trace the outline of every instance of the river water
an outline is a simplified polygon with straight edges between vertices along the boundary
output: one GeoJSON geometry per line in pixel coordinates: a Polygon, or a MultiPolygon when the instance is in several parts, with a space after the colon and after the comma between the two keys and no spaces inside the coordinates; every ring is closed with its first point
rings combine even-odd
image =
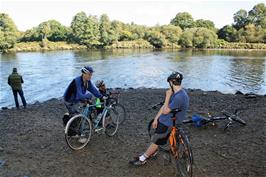
{"type": "Polygon", "coordinates": [[[141,87],[152,88],[165,88],[168,86],[166,80],[167,76],[173,71],[178,71],[182,72],[184,76],[183,84],[184,88],[200,89],[208,91],[212,90],[217,90],[224,93],[234,93],[238,90],[247,93],[252,92],[258,94],[266,94],[266,51],[249,51],[215,50],[206,50],[202,51],[196,50],[165,50],[161,51],[147,50],[95,50],[91,51],[63,51],[41,52],[28,52],[8,54],[0,54],[0,81],[1,85],[0,90],[0,107],[8,106],[13,108],[14,102],[12,93],[7,81],[8,75],[11,74],[13,67],[17,67],[18,71],[23,77],[24,81],[23,88],[26,99],[29,103],[33,103],[37,101],[44,101],[53,98],[58,98],[62,96],[65,89],[72,79],[80,74],[80,68],[85,65],[90,65],[94,68],[95,72],[92,79],[94,82],[99,79],[104,79],[108,87],[117,88],[137,88],[141,87]]]}

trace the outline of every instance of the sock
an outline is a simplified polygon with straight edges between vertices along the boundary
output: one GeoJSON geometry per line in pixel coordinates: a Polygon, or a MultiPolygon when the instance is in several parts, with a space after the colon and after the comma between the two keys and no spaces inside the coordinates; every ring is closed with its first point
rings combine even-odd
{"type": "Polygon", "coordinates": [[[139,157],[140,162],[141,161],[145,161],[147,158],[146,154],[145,153],[139,157]]]}

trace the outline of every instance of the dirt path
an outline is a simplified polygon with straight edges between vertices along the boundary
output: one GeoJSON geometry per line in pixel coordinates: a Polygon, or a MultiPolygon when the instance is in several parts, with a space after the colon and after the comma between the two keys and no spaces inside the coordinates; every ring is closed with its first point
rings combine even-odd
{"type": "MultiPolygon", "coordinates": [[[[161,89],[138,89],[134,90],[123,90],[120,98],[121,102],[126,108],[128,112],[128,116],[126,122],[121,126],[117,136],[110,138],[104,135],[94,134],[88,146],[79,151],[73,151],[68,148],[65,142],[61,118],[66,109],[60,100],[54,99],[41,103],[30,105],[27,109],[15,110],[2,110],[0,113],[0,160],[5,164],[0,165],[0,177],[22,177],[24,176],[33,177],[39,176],[44,177],[86,177],[90,176],[97,177],[169,177],[175,175],[174,168],[163,159],[164,154],[160,153],[157,160],[150,161],[144,166],[139,168],[135,168],[128,165],[128,161],[143,151],[149,144],[149,140],[147,132],[147,123],[155,116],[156,111],[147,109],[152,105],[163,100],[165,91],[161,89]]],[[[227,131],[223,131],[223,122],[219,123],[217,127],[210,126],[203,128],[198,128],[188,125],[185,127],[189,133],[194,155],[194,177],[259,177],[266,176],[266,147],[265,143],[266,137],[265,133],[266,111],[266,97],[260,96],[248,99],[241,95],[222,94],[217,92],[205,92],[197,90],[189,90],[190,102],[189,116],[195,113],[206,113],[210,111],[214,114],[218,114],[223,109],[230,111],[236,108],[246,108],[242,111],[241,116],[248,124],[244,127],[236,124],[227,131]]]]}

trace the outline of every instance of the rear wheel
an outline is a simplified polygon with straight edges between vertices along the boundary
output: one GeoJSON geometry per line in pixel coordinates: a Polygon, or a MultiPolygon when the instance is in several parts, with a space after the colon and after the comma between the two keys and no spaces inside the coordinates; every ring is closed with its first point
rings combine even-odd
{"type": "Polygon", "coordinates": [[[87,145],[90,140],[92,132],[92,125],[90,120],[83,115],[79,114],[71,118],[68,122],[65,129],[65,139],[69,147],[74,150],[78,150],[83,148],[87,145]]]}
{"type": "Polygon", "coordinates": [[[179,133],[177,135],[177,140],[176,145],[178,152],[178,154],[174,156],[175,161],[178,174],[181,177],[192,177],[192,168],[193,160],[192,151],[187,137],[183,131],[179,129],[179,133]]]}
{"type": "Polygon", "coordinates": [[[108,109],[104,116],[103,121],[103,126],[105,130],[105,133],[109,136],[113,136],[117,133],[119,124],[119,120],[120,116],[119,112],[114,108],[116,107],[112,107],[108,109]]]}

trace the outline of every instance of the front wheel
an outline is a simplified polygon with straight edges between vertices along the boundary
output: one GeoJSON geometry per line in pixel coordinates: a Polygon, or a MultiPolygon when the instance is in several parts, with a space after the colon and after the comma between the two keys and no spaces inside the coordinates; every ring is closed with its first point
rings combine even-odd
{"type": "Polygon", "coordinates": [[[126,116],[126,111],[123,105],[119,103],[116,103],[111,106],[116,110],[117,113],[118,111],[119,117],[119,124],[121,124],[125,121],[127,114],[126,116]]]}
{"type": "Polygon", "coordinates": [[[241,124],[242,125],[246,125],[246,122],[245,121],[241,119],[236,117],[237,118],[232,118],[233,120],[241,124]]]}
{"type": "Polygon", "coordinates": [[[69,120],[66,126],[65,131],[65,139],[67,143],[68,146],[73,150],[79,150],[83,148],[87,145],[90,140],[92,132],[92,124],[90,120],[88,118],[81,114],[77,115],[76,115],[69,120]]]}
{"type": "Polygon", "coordinates": [[[109,108],[108,108],[106,112],[105,111],[104,116],[102,122],[103,120],[103,126],[105,130],[105,133],[109,136],[113,136],[117,133],[119,124],[119,120],[120,116],[119,112],[114,108],[116,107],[111,107],[109,108]]]}
{"type": "Polygon", "coordinates": [[[174,157],[175,159],[177,171],[179,176],[182,177],[192,177],[192,170],[193,158],[192,151],[190,146],[189,141],[183,130],[179,130],[177,137],[176,148],[177,146],[178,155],[174,157]]]}

